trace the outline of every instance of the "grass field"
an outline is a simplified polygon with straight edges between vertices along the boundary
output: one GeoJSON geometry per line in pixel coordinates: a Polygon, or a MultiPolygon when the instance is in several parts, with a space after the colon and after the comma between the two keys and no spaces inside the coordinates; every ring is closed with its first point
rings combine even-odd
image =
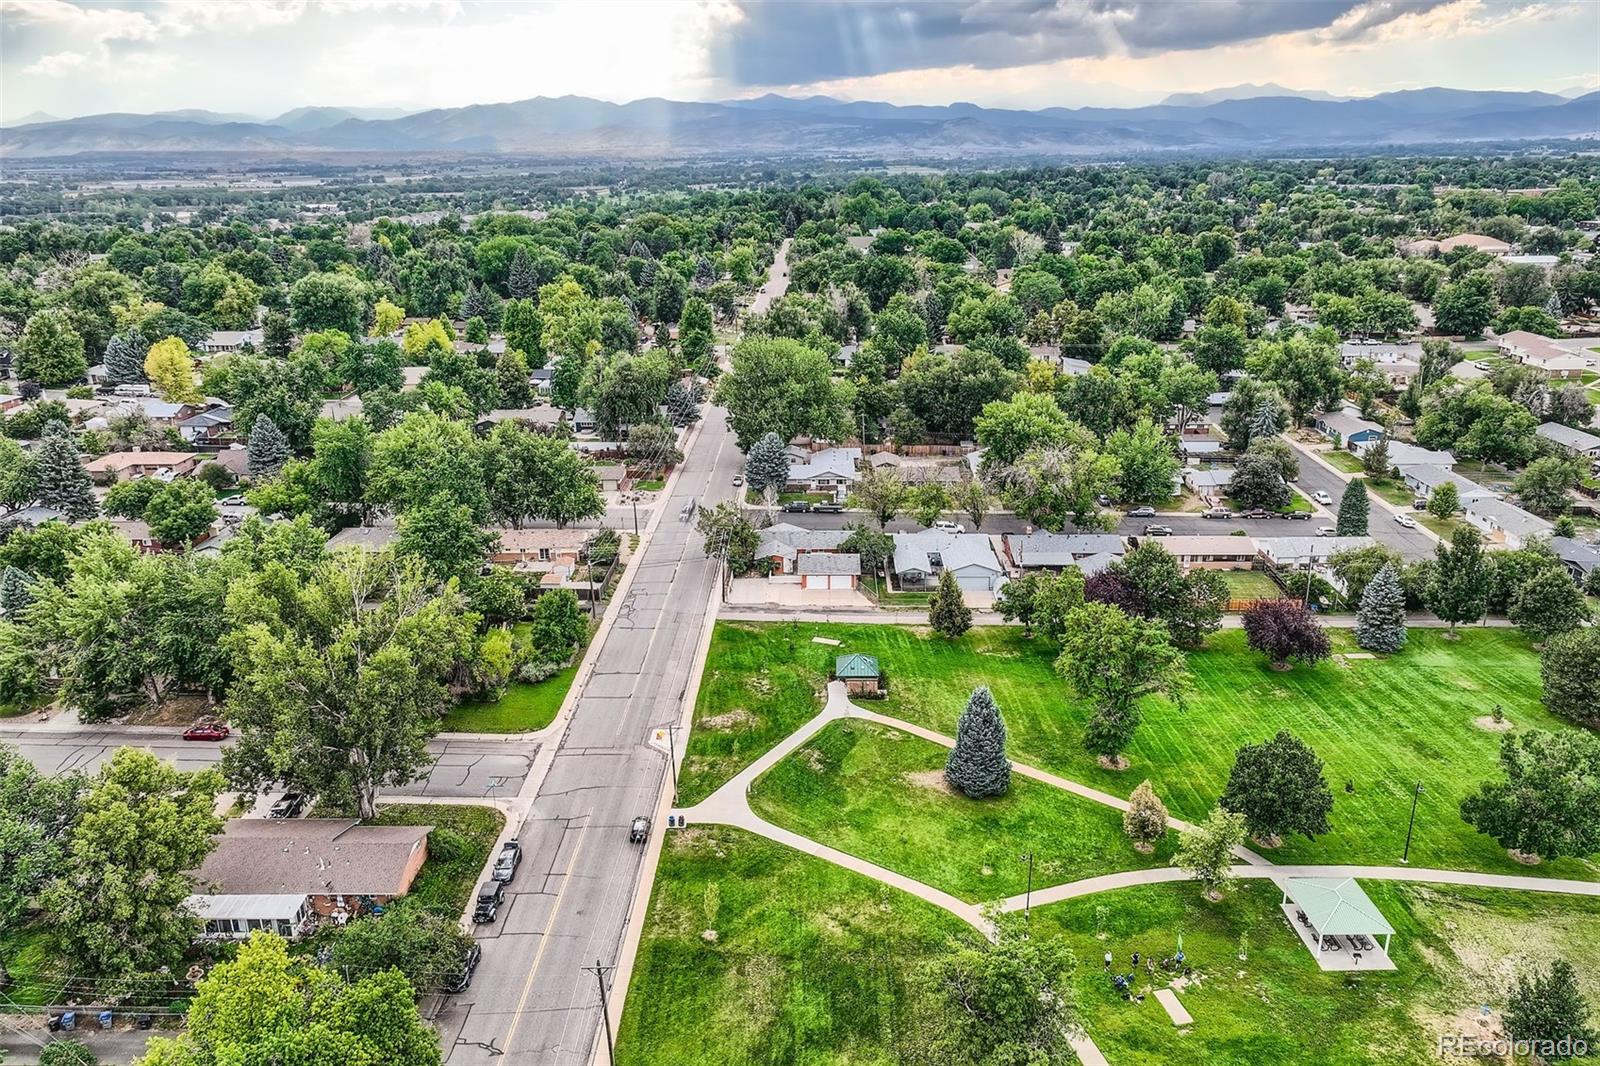
{"type": "Polygon", "coordinates": [[[1417,512],[1412,515],[1420,524],[1442,539],[1447,541],[1453,536],[1455,529],[1462,525],[1464,520],[1454,517],[1442,520],[1426,512],[1417,512]]]}
{"type": "Polygon", "coordinates": [[[667,834],[617,1042],[618,1066],[745,1066],[799,1063],[832,1066],[879,1066],[903,1060],[895,1051],[916,994],[913,977],[921,962],[944,950],[951,939],[977,936],[968,926],[937,908],[842,869],[734,828],[708,827],[667,834]]]}
{"type": "Polygon", "coordinates": [[[1353,453],[1340,448],[1323,451],[1319,451],[1318,455],[1328,463],[1341,471],[1354,474],[1362,473],[1364,469],[1361,458],[1353,453]]]}
{"type": "Polygon", "coordinates": [[[430,853],[407,894],[408,901],[453,921],[461,916],[504,823],[504,816],[497,809],[467,804],[395,804],[383,806],[373,824],[410,826],[427,825],[435,827],[429,835],[430,853]],[[453,841],[445,832],[460,839],[453,841]]]}
{"type": "Polygon", "coordinates": [[[1387,658],[1353,659],[1348,631],[1332,631],[1337,660],[1280,673],[1245,648],[1240,630],[1213,634],[1207,648],[1189,657],[1193,685],[1184,711],[1161,699],[1146,700],[1144,721],[1128,753],[1132,768],[1120,774],[1102,769],[1081,745],[1087,711],[1052,670],[1052,648],[1012,627],[981,627],[952,642],[912,627],[784,623],[719,623],[715,631],[681,778],[682,803],[695,803],[821,709],[828,670],[839,652],[863,652],[880,658],[891,690],[873,709],[950,734],[973,686],[990,685],[1006,719],[1011,757],[1124,797],[1146,776],[1177,818],[1202,819],[1224,787],[1237,749],[1288,728],[1317,752],[1335,797],[1331,832],[1315,841],[1293,838],[1272,854],[1281,861],[1395,862],[1400,858],[1414,783],[1425,783],[1410,857],[1413,864],[1600,879],[1600,867],[1573,858],[1524,868],[1459,819],[1459,801],[1494,773],[1500,737],[1473,724],[1499,702],[1516,728],[1568,729],[1539,705],[1538,661],[1520,633],[1501,629],[1469,629],[1454,643],[1435,630],[1413,630],[1406,651],[1387,658]],[[813,644],[813,635],[841,640],[839,648],[813,644]]]}
{"type": "Polygon", "coordinates": [[[846,721],[833,723],[757,780],[749,795],[752,809],[768,821],[976,903],[1022,893],[1028,881],[1024,852],[1035,853],[1035,888],[1126,869],[1167,864],[1177,839],[1173,832],[1152,856],[1137,852],[1123,833],[1120,812],[1014,773],[1008,795],[976,801],[949,791],[941,777],[949,749],[870,722],[846,721]]]}
{"type": "MultiPolygon", "coordinates": [[[[1069,937],[1079,959],[1078,1004],[1084,1024],[1109,1061],[1120,1066],[1253,1066],[1304,1063],[1331,1066],[1438,1063],[1438,1036],[1474,1032],[1479,1004],[1501,1007],[1511,975],[1529,962],[1565,956],[1579,970],[1591,999],[1600,988],[1600,947],[1586,930],[1600,919],[1600,901],[1591,898],[1410,886],[1368,881],[1363,886],[1397,931],[1391,942],[1397,971],[1363,973],[1358,979],[1319,970],[1278,909],[1279,890],[1268,882],[1241,885],[1220,903],[1206,902],[1195,885],[1175,884],[1126,889],[1035,909],[1035,931],[1069,937]],[[1179,996],[1195,1020],[1186,1034],[1177,1031],[1153,996],[1140,1003],[1125,1001],[1112,989],[1097,960],[1109,948],[1125,973],[1133,950],[1170,956],[1181,931],[1187,960],[1203,977],[1179,996]],[[1247,959],[1238,959],[1243,934],[1247,959]]],[[[1153,982],[1143,974],[1136,990],[1147,991],[1153,982]]]]}

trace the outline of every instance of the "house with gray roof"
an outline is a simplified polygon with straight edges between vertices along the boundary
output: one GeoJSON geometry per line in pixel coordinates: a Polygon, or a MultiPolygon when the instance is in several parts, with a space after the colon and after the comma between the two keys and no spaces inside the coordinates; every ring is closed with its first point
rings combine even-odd
{"type": "Polygon", "coordinates": [[[1427,500],[1439,486],[1447,482],[1455,485],[1461,505],[1478,500],[1499,498],[1499,494],[1476,483],[1448,469],[1428,464],[1400,468],[1403,482],[1421,499],[1427,500]]]}
{"type": "Polygon", "coordinates": [[[1595,545],[1569,537],[1552,537],[1549,542],[1551,547],[1576,582],[1583,583],[1591,573],[1600,567],[1600,549],[1595,545]]]}
{"type": "Polygon", "coordinates": [[[856,468],[862,454],[858,448],[829,448],[818,452],[806,454],[800,461],[791,464],[788,476],[788,485],[791,490],[814,492],[830,492],[839,497],[861,477],[856,468]]]}
{"type": "Polygon", "coordinates": [[[805,552],[798,557],[796,569],[803,590],[853,590],[858,586],[861,570],[861,557],[854,553],[805,552]]]}
{"type": "MultiPolygon", "coordinates": [[[[1070,566],[1078,566],[1086,559],[1103,556],[1110,560],[1121,558],[1127,549],[1124,539],[1117,534],[1071,534],[1044,532],[1027,534],[1008,534],[1004,536],[1005,553],[1012,566],[1018,569],[1040,569],[1057,570],[1070,566]]],[[[1111,564],[1107,560],[1100,568],[1111,564]]]]}
{"type": "Polygon", "coordinates": [[[1554,422],[1546,422],[1538,427],[1535,435],[1550,442],[1564,454],[1575,457],[1580,455],[1593,459],[1600,459],[1600,436],[1554,422]]]}
{"type": "Polygon", "coordinates": [[[796,574],[800,559],[810,554],[837,552],[840,546],[851,534],[847,529],[807,529],[787,523],[778,523],[758,531],[759,540],[755,558],[771,560],[773,573],[796,574]]]}
{"type": "Polygon", "coordinates": [[[967,591],[995,592],[1004,585],[1006,578],[989,536],[928,529],[917,533],[894,533],[893,569],[902,587],[919,588],[935,585],[943,571],[951,570],[959,587],[967,591]]]}
{"type": "Polygon", "coordinates": [[[1315,421],[1317,430],[1336,440],[1340,446],[1348,448],[1366,441],[1376,440],[1386,435],[1384,429],[1380,424],[1362,418],[1354,408],[1346,408],[1337,412],[1325,412],[1317,415],[1315,421]]]}
{"type": "MultiPolygon", "coordinates": [[[[1392,440],[1387,442],[1387,449],[1390,467],[1402,469],[1413,466],[1435,466],[1448,470],[1453,467],[1455,460],[1453,452],[1429,449],[1405,442],[1392,440]]],[[[1377,445],[1378,440],[1369,440],[1357,445],[1352,449],[1357,455],[1364,456],[1377,445]]]]}
{"type": "Polygon", "coordinates": [[[1535,537],[1549,536],[1554,528],[1551,523],[1521,508],[1496,498],[1474,500],[1464,505],[1464,516],[1466,520],[1492,537],[1498,536],[1510,550],[1517,550],[1525,546],[1535,537]]]}

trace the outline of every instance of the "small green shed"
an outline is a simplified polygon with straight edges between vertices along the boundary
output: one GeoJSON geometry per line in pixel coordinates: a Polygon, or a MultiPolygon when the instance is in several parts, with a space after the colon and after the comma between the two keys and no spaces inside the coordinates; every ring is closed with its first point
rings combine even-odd
{"type": "Polygon", "coordinates": [[[834,671],[835,678],[844,682],[848,693],[855,695],[882,696],[884,692],[882,672],[878,660],[873,656],[859,653],[837,656],[834,671]]]}

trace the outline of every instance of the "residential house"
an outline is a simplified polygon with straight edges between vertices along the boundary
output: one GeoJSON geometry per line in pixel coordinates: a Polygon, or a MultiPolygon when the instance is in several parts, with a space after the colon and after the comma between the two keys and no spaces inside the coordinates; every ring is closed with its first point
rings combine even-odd
{"type": "Polygon", "coordinates": [[[481,434],[486,434],[501,422],[513,422],[523,426],[547,431],[555,428],[560,422],[564,412],[559,408],[547,405],[528,408],[508,409],[494,409],[479,416],[474,426],[475,430],[481,434]]]}
{"type": "Polygon", "coordinates": [[[1463,506],[1472,501],[1498,498],[1499,494],[1445,468],[1433,465],[1419,465],[1400,468],[1402,479],[1408,488],[1420,499],[1427,500],[1440,485],[1449,482],[1456,486],[1459,500],[1463,506]]]}
{"type": "Polygon", "coordinates": [[[397,526],[391,522],[378,525],[349,527],[341,530],[328,539],[327,547],[330,552],[343,549],[356,548],[364,552],[377,553],[388,549],[394,542],[398,535],[397,526]]]}
{"type": "MultiPolygon", "coordinates": [[[[1426,465],[1438,467],[1448,470],[1452,468],[1455,460],[1452,452],[1429,449],[1405,442],[1390,440],[1387,444],[1387,451],[1390,468],[1401,468],[1426,465]]],[[[1363,457],[1378,444],[1377,440],[1364,441],[1352,449],[1356,454],[1363,457]]]]}
{"type": "Polygon", "coordinates": [[[997,591],[1006,581],[1003,568],[995,554],[990,538],[983,534],[968,534],[929,529],[918,532],[892,534],[894,543],[893,569],[902,587],[927,587],[937,582],[942,571],[947,570],[953,573],[958,585],[965,591],[997,591]]]}
{"type": "Polygon", "coordinates": [[[593,434],[597,428],[597,422],[592,412],[580,407],[573,410],[571,420],[574,432],[582,434],[593,434]]]}
{"type": "Polygon", "coordinates": [[[1385,436],[1384,428],[1379,424],[1362,418],[1356,409],[1347,407],[1337,412],[1324,412],[1316,416],[1315,425],[1318,431],[1335,440],[1341,447],[1351,448],[1362,443],[1379,439],[1385,436]]]}
{"type": "Polygon", "coordinates": [[[872,235],[851,235],[846,237],[847,244],[854,250],[864,253],[869,252],[875,239],[872,235]]]}
{"type": "Polygon", "coordinates": [[[364,411],[364,403],[359,395],[336,399],[324,400],[319,410],[319,417],[336,422],[341,422],[361,416],[364,411]]]}
{"type": "Polygon", "coordinates": [[[200,352],[210,354],[238,351],[247,343],[256,349],[263,345],[263,332],[260,328],[242,331],[221,330],[212,332],[210,336],[200,342],[200,352]]]}
{"type": "Polygon", "coordinates": [[[372,904],[383,905],[406,894],[427,858],[427,839],[432,826],[365,826],[353,818],[241,819],[227,820],[216,845],[193,876],[198,890],[189,901],[207,922],[207,936],[239,939],[262,927],[289,937],[303,931],[312,915],[345,918],[372,904]]]}
{"type": "Polygon", "coordinates": [[[1510,550],[1522,549],[1535,537],[1548,536],[1554,531],[1551,523],[1503,500],[1486,497],[1464,505],[1464,516],[1467,521],[1491,536],[1498,536],[1510,550]]]}
{"type": "Polygon", "coordinates": [[[1406,387],[1421,371],[1421,342],[1389,343],[1346,341],[1341,346],[1341,360],[1347,369],[1353,369],[1357,361],[1370,358],[1378,372],[1390,386],[1398,389],[1406,387]]]}
{"type": "Polygon", "coordinates": [[[83,465],[96,483],[105,484],[113,481],[152,477],[167,481],[192,473],[204,455],[195,452],[149,451],[136,450],[127,452],[113,452],[89,460],[83,465]]]}
{"type": "Polygon", "coordinates": [[[1207,438],[1183,438],[1178,443],[1178,450],[1182,458],[1190,459],[1214,461],[1221,458],[1226,452],[1225,442],[1207,438]]]}
{"type": "Polygon", "coordinates": [[[1036,569],[1059,570],[1069,566],[1079,566],[1088,577],[1091,572],[1084,564],[1093,566],[1096,573],[1123,556],[1126,550],[1124,538],[1115,534],[1068,534],[1040,532],[1029,534],[1008,534],[1003,538],[1006,556],[1013,567],[1021,570],[1036,569]]]}
{"type": "Polygon", "coordinates": [[[1232,481],[1233,471],[1226,469],[1205,469],[1194,467],[1184,467],[1181,473],[1183,483],[1194,493],[1203,497],[1217,497],[1225,494],[1227,486],[1232,481]]]}
{"type": "Polygon", "coordinates": [[[1274,567],[1281,569],[1323,568],[1332,556],[1343,551],[1369,547],[1377,543],[1369,536],[1295,536],[1258,538],[1256,544],[1261,557],[1274,567]]]}
{"type": "Polygon", "coordinates": [[[1252,538],[1223,535],[1197,535],[1193,536],[1175,536],[1160,538],[1157,542],[1175,557],[1184,573],[1195,569],[1224,570],[1247,570],[1252,568],[1256,557],[1256,545],[1252,538]]]}
{"type": "Polygon", "coordinates": [[[853,590],[858,586],[861,570],[861,557],[854,553],[805,552],[798,557],[795,571],[800,577],[802,590],[853,590]]]}
{"type": "Polygon", "coordinates": [[[207,456],[206,462],[215,463],[225,468],[238,480],[249,476],[248,452],[246,446],[235,443],[207,456]]]}
{"type": "Polygon", "coordinates": [[[600,489],[604,492],[617,492],[624,491],[630,484],[624,464],[598,464],[593,467],[593,472],[600,482],[600,489]]]}
{"type": "Polygon", "coordinates": [[[142,414],[156,425],[175,425],[181,420],[191,416],[202,409],[198,404],[177,403],[150,396],[120,397],[100,405],[98,412],[108,417],[131,414],[142,414]]]}
{"type": "Polygon", "coordinates": [[[225,404],[198,412],[178,421],[176,427],[184,440],[197,445],[218,445],[233,438],[233,421],[234,413],[232,407],[225,404]]]}
{"type": "Polygon", "coordinates": [[[418,388],[427,374],[429,368],[424,366],[406,366],[401,368],[403,381],[402,386],[402,391],[413,391],[418,388]]]}
{"type": "Polygon", "coordinates": [[[1468,233],[1453,236],[1439,241],[1437,249],[1440,254],[1446,254],[1459,248],[1468,248],[1486,253],[1492,256],[1502,256],[1510,253],[1511,247],[1508,243],[1485,235],[1468,233]]]}
{"type": "Polygon", "coordinates": [[[1576,582],[1583,583],[1593,571],[1600,567],[1600,549],[1594,545],[1568,537],[1552,537],[1549,542],[1551,547],[1576,582]]]}
{"type": "Polygon", "coordinates": [[[129,544],[141,553],[149,554],[158,551],[158,545],[147,523],[137,519],[115,518],[108,520],[114,530],[125,538],[129,544]]]}
{"type": "Polygon", "coordinates": [[[553,387],[554,367],[543,367],[530,370],[530,382],[534,389],[541,394],[548,395],[553,387]]]}
{"type": "Polygon", "coordinates": [[[840,498],[860,478],[856,467],[861,458],[861,450],[857,448],[834,447],[806,454],[803,460],[791,465],[788,477],[788,485],[791,490],[814,492],[831,492],[840,498]]]}
{"type": "Polygon", "coordinates": [[[759,540],[755,558],[770,560],[773,573],[780,574],[798,573],[798,561],[807,554],[824,554],[837,552],[842,544],[850,535],[850,531],[841,529],[807,529],[787,523],[776,523],[759,531],[759,540]]]}
{"type": "Polygon", "coordinates": [[[576,566],[592,531],[584,529],[552,529],[548,528],[526,529],[501,528],[485,530],[497,536],[497,543],[490,550],[488,557],[490,563],[522,572],[531,571],[548,572],[553,565],[576,566]]]}
{"type": "Polygon", "coordinates": [[[1592,459],[1600,459],[1600,436],[1570,427],[1559,423],[1547,422],[1538,427],[1536,435],[1551,442],[1564,454],[1572,457],[1583,456],[1592,459]]]}
{"type": "Polygon", "coordinates": [[[1553,378],[1578,379],[1591,364],[1591,360],[1574,352],[1551,338],[1523,330],[1514,330],[1501,335],[1497,342],[1501,352],[1511,358],[1542,371],[1553,378]]]}

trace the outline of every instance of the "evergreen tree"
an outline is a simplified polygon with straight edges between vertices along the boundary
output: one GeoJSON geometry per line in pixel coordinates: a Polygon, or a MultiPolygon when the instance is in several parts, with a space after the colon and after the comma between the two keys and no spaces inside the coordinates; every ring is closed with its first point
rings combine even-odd
{"type": "Polygon", "coordinates": [[[33,580],[28,574],[15,566],[7,565],[0,574],[0,610],[14,619],[32,600],[32,594],[30,590],[33,580]]]}
{"type": "Polygon", "coordinates": [[[1286,424],[1286,414],[1280,401],[1274,396],[1268,395],[1261,398],[1251,413],[1249,424],[1250,440],[1274,436],[1281,432],[1286,424]]]}
{"type": "Polygon", "coordinates": [[[1354,636],[1357,645],[1373,652],[1392,653],[1400,651],[1407,643],[1408,636],[1405,624],[1405,592],[1394,564],[1386,562],[1367,585],[1361,596],[1354,636]]]}
{"type": "Polygon", "coordinates": [[[262,351],[264,355],[273,358],[287,358],[292,348],[294,339],[292,322],[289,315],[281,311],[270,311],[266,314],[263,324],[263,338],[262,351]]]}
{"type": "Polygon", "coordinates": [[[1146,778],[1129,797],[1129,808],[1124,812],[1123,821],[1124,831],[1142,853],[1152,851],[1154,845],[1164,837],[1167,829],[1168,811],[1154,791],[1150,781],[1146,778]]]}
{"type": "Polygon", "coordinates": [[[1387,438],[1379,438],[1377,442],[1372,445],[1367,449],[1362,458],[1362,465],[1365,473],[1373,477],[1385,477],[1389,474],[1391,465],[1387,438]]]}
{"type": "Polygon", "coordinates": [[[701,396],[699,386],[695,383],[680,378],[673,381],[666,391],[664,403],[674,425],[685,426],[699,421],[701,396]]]}
{"type": "MultiPolygon", "coordinates": [[[[1590,1009],[1579,989],[1574,968],[1563,959],[1555,959],[1547,973],[1535,971],[1520,974],[1504,1013],[1504,1030],[1514,1041],[1547,1042],[1553,1046],[1594,1045],[1598,1036],[1589,1024],[1590,1009]]],[[[1545,1058],[1566,1056],[1554,1054],[1545,1058]]]]}
{"type": "Polygon", "coordinates": [[[1449,547],[1442,543],[1437,546],[1433,578],[1427,590],[1426,600],[1430,609],[1450,626],[1449,636],[1454,639],[1457,624],[1478,621],[1486,610],[1491,577],[1484,554],[1481,536],[1474,527],[1463,525],[1455,530],[1449,547]]]}
{"type": "Polygon", "coordinates": [[[962,592],[952,572],[945,569],[941,574],[936,590],[930,600],[929,613],[930,625],[940,634],[953,639],[962,635],[971,627],[972,613],[965,603],[962,592]]]}
{"type": "Polygon", "coordinates": [[[716,280],[715,271],[709,259],[702,255],[698,260],[692,278],[692,285],[698,291],[706,291],[716,280]]]}
{"type": "Polygon", "coordinates": [[[291,449],[288,439],[267,415],[261,413],[253,421],[248,439],[247,450],[247,465],[252,477],[257,480],[268,477],[278,472],[291,455],[291,449]]]}
{"type": "Polygon", "coordinates": [[[755,442],[748,455],[746,465],[746,476],[749,486],[759,494],[770,488],[780,492],[787,484],[790,467],[790,459],[784,448],[784,443],[776,433],[769,432],[755,442]]]}
{"type": "Polygon", "coordinates": [[[951,786],[970,798],[983,798],[1005,794],[1009,787],[1011,768],[1005,754],[1006,732],[1001,713],[987,687],[979,687],[973,691],[958,723],[956,742],[947,760],[945,776],[951,786]]]}
{"type": "Polygon", "coordinates": [[[1062,244],[1060,230],[1056,222],[1052,219],[1047,225],[1043,233],[1044,251],[1051,254],[1061,254],[1062,244]]]}
{"type": "Polygon", "coordinates": [[[462,301],[460,314],[463,319],[470,319],[476,317],[487,320],[490,316],[490,302],[484,290],[480,289],[475,283],[470,283],[468,290],[462,301]]]}
{"type": "Polygon", "coordinates": [[[513,256],[508,275],[508,291],[514,299],[526,299],[533,296],[537,288],[537,284],[526,248],[520,246],[513,256]]]}
{"type": "Polygon", "coordinates": [[[36,457],[37,498],[40,505],[61,511],[69,521],[85,521],[99,514],[99,507],[93,494],[91,478],[81,463],[79,451],[65,423],[52,420],[42,431],[36,457]]]}
{"type": "Polygon", "coordinates": [[[1368,532],[1370,505],[1364,479],[1356,478],[1350,481],[1342,495],[1337,517],[1336,532],[1337,536],[1366,536],[1368,532]]]}
{"type": "Polygon", "coordinates": [[[112,386],[145,382],[146,378],[143,367],[147,346],[142,335],[136,328],[124,333],[114,334],[108,342],[103,357],[107,383],[112,386]]]}

